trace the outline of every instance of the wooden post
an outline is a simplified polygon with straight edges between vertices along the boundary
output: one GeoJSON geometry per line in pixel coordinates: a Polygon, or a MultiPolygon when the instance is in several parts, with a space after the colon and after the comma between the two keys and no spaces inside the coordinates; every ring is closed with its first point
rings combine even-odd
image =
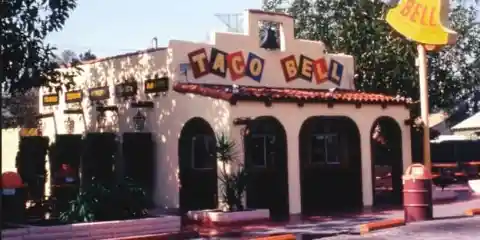
{"type": "Polygon", "coordinates": [[[423,45],[417,44],[418,57],[417,62],[419,70],[419,78],[420,94],[421,116],[422,121],[423,125],[423,159],[425,168],[431,171],[431,164],[430,141],[429,111],[428,87],[427,70],[427,61],[426,50],[423,45]]]}

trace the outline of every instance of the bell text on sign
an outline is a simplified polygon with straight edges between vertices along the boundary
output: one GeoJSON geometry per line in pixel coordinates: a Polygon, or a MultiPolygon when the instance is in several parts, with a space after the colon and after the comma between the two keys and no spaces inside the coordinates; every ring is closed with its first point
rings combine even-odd
{"type": "Polygon", "coordinates": [[[280,60],[281,65],[284,75],[286,81],[289,82],[294,80],[298,78],[311,82],[312,82],[315,77],[315,84],[321,84],[329,80],[335,84],[340,86],[342,78],[344,68],[341,63],[332,59],[328,66],[327,61],[324,57],[314,60],[304,55],[301,54],[297,65],[297,61],[295,55],[290,55],[280,60]]]}
{"type": "Polygon", "coordinates": [[[401,0],[398,5],[387,11],[386,21],[397,31],[406,37],[416,42],[428,45],[443,45],[452,44],[456,41],[457,33],[447,27],[448,17],[449,0],[401,0]]]}
{"type": "MultiPolygon", "coordinates": [[[[260,82],[265,68],[266,63],[263,58],[251,52],[250,51],[245,59],[244,52],[240,51],[229,53],[211,47],[210,58],[204,48],[201,48],[189,53],[188,56],[193,73],[194,78],[198,79],[209,74],[212,74],[224,78],[229,74],[233,82],[246,76],[257,82],[260,82]]],[[[343,65],[339,62],[332,59],[328,65],[326,58],[313,59],[304,55],[300,55],[298,62],[294,54],[280,59],[280,66],[283,72],[286,81],[289,82],[299,78],[311,82],[315,79],[315,84],[321,84],[329,80],[338,85],[341,83],[343,72],[343,65]]]]}

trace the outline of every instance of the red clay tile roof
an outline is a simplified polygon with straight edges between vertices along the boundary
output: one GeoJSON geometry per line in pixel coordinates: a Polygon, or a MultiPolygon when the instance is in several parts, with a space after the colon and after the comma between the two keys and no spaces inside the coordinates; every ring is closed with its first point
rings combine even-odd
{"type": "Polygon", "coordinates": [[[239,86],[235,88],[230,85],[217,85],[205,84],[183,83],[176,83],[173,87],[176,92],[183,93],[191,93],[199,95],[232,102],[241,101],[264,101],[268,100],[272,102],[320,102],[351,103],[356,104],[360,103],[375,104],[406,104],[411,103],[411,99],[403,97],[396,97],[380,94],[336,89],[332,91],[328,90],[300,89],[275,88],[263,87],[239,86]]]}

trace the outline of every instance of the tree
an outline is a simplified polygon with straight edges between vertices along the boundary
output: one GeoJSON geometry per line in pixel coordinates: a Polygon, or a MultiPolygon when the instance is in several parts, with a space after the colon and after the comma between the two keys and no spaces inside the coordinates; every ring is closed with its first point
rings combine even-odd
{"type": "Polygon", "coordinates": [[[79,58],[75,52],[71,50],[64,50],[60,55],[58,60],[60,64],[67,65],[69,65],[75,62],[80,61],[79,58]]]}
{"type": "Polygon", "coordinates": [[[56,60],[59,65],[66,65],[70,66],[73,65],[77,65],[80,63],[97,59],[96,55],[91,52],[91,50],[89,50],[79,55],[77,55],[74,51],[70,50],[66,49],[68,50],[64,50],[61,54],[57,56],[57,60],[56,60]]]}
{"type": "MultiPolygon", "coordinates": [[[[339,52],[353,55],[356,63],[356,76],[355,83],[358,90],[383,93],[391,95],[401,95],[411,97],[415,100],[419,99],[418,76],[415,60],[417,54],[415,45],[393,30],[384,19],[387,6],[378,0],[295,0],[289,3],[282,0],[264,0],[264,9],[271,11],[281,11],[285,10],[295,18],[295,31],[296,37],[324,41],[329,52],[339,52]]],[[[433,111],[440,109],[452,111],[460,99],[468,97],[476,91],[480,91],[480,74],[474,67],[474,60],[480,56],[480,25],[473,24],[478,10],[478,3],[468,6],[457,0],[452,6],[451,18],[453,27],[460,35],[456,45],[447,47],[438,52],[429,53],[429,81],[430,105],[433,111]]]]}
{"type": "Polygon", "coordinates": [[[54,70],[59,67],[55,61],[54,48],[44,42],[47,35],[52,32],[61,30],[70,13],[76,6],[76,0],[12,0],[0,2],[1,15],[0,28],[2,32],[0,39],[1,45],[2,92],[8,95],[26,91],[33,87],[46,86],[52,87],[59,90],[66,80],[72,82],[63,74],[54,70]]]}
{"type": "Polygon", "coordinates": [[[53,52],[55,49],[44,42],[47,35],[52,32],[61,30],[70,13],[76,8],[76,0],[12,0],[8,1],[0,1],[0,13],[1,17],[0,24],[0,56],[0,75],[2,91],[2,127],[11,127],[23,122],[38,110],[38,87],[45,86],[60,91],[63,85],[69,87],[73,84],[73,77],[78,73],[78,68],[68,71],[59,72],[55,70],[59,67],[53,52]]]}
{"type": "Polygon", "coordinates": [[[80,60],[83,61],[89,61],[97,59],[97,56],[90,51],[92,50],[89,50],[84,53],[79,55],[80,60]]]}

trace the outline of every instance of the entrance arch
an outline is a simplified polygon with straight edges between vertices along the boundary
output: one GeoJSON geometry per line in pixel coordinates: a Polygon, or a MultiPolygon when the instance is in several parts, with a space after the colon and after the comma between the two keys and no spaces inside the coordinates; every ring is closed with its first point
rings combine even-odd
{"type": "Polygon", "coordinates": [[[195,117],[186,122],[180,134],[178,147],[179,165],[180,191],[179,190],[180,202],[180,208],[182,212],[186,212],[190,210],[211,209],[217,208],[218,201],[217,196],[217,168],[215,152],[216,142],[215,133],[207,121],[199,117],[195,117]]]}
{"type": "Polygon", "coordinates": [[[276,118],[269,116],[264,116],[255,119],[248,123],[244,136],[245,156],[245,166],[249,173],[249,183],[247,186],[246,199],[248,208],[269,208],[272,219],[288,217],[289,213],[288,182],[287,145],[286,133],[284,127],[276,118]]]}
{"type": "Polygon", "coordinates": [[[403,164],[402,149],[402,140],[401,129],[397,122],[392,117],[382,116],[375,120],[371,129],[371,145],[373,190],[373,203],[375,206],[382,205],[401,205],[403,196],[402,191],[403,188],[402,183],[403,164]]]}
{"type": "Polygon", "coordinates": [[[353,120],[347,117],[339,116],[313,116],[304,121],[300,130],[299,137],[301,194],[301,206],[303,214],[310,215],[332,211],[357,210],[363,206],[362,191],[360,134],[356,124],[353,120]]]}

